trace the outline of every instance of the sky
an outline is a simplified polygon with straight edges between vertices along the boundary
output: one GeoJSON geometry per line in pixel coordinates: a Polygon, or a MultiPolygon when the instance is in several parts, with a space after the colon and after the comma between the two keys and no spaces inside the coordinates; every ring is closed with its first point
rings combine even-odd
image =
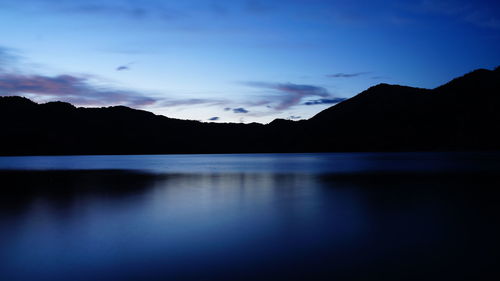
{"type": "Polygon", "coordinates": [[[169,117],[207,122],[254,122],[267,123],[276,118],[297,120],[310,118],[319,112],[376,84],[385,83],[427,88],[434,88],[458,76],[479,68],[493,69],[500,64],[500,1],[430,0],[387,1],[325,0],[186,0],[182,1],[148,0],[0,0],[0,95],[18,95],[27,97],[37,102],[64,101],[80,106],[93,107],[123,105],[146,110],[169,117]]]}

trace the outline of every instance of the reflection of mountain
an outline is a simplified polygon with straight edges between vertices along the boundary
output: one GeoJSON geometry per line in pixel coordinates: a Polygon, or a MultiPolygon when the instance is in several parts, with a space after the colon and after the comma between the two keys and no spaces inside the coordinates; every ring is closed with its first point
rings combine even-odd
{"type": "MultiPolygon", "coordinates": [[[[95,280],[97,276],[105,276],[105,280],[287,280],[375,280],[413,280],[486,280],[498,273],[499,223],[500,206],[498,202],[500,177],[498,171],[471,173],[421,173],[417,171],[386,173],[311,174],[282,172],[279,164],[267,172],[257,173],[236,172],[218,173],[151,174],[124,170],[0,171],[2,186],[0,200],[0,272],[1,280],[95,280]]],[[[374,161],[368,157],[362,163],[374,161]]],[[[207,156],[218,161],[218,156],[207,156]]]]}
{"type": "Polygon", "coordinates": [[[217,124],[173,119],[121,106],[104,108],[77,108],[67,103],[57,102],[38,104],[21,97],[0,97],[0,116],[3,124],[0,133],[0,154],[126,154],[149,153],[206,153],[348,151],[448,150],[500,149],[500,67],[492,71],[481,69],[454,80],[440,87],[430,90],[383,84],[372,87],[356,96],[321,112],[307,121],[276,120],[267,125],[255,124],[217,124]]]}
{"type": "Polygon", "coordinates": [[[135,195],[143,193],[145,188],[153,186],[156,183],[167,179],[169,175],[160,175],[135,171],[117,170],[13,170],[0,170],[0,176],[3,188],[1,192],[0,203],[0,213],[25,207],[38,199],[43,199],[52,204],[61,208],[80,202],[85,199],[90,200],[97,198],[101,198],[114,199],[132,197],[135,195]]]}

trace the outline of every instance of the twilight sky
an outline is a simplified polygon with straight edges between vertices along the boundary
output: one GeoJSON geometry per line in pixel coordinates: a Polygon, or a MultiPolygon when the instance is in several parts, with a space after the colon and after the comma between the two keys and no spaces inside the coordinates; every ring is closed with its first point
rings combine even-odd
{"type": "Polygon", "coordinates": [[[0,0],[0,95],[22,95],[39,102],[62,100],[81,106],[125,105],[150,111],[170,117],[215,122],[269,122],[275,118],[301,119],[310,117],[318,112],[375,84],[386,83],[432,88],[477,68],[493,68],[500,65],[500,1],[430,0],[387,1],[323,0],[186,0],[182,1],[150,0],[0,0]]]}

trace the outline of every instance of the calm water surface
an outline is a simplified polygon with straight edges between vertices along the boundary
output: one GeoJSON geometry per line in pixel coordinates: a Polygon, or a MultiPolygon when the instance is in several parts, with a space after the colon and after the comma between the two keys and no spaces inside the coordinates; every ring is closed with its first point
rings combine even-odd
{"type": "Polygon", "coordinates": [[[344,153],[337,154],[174,155],[118,156],[4,157],[0,158],[0,280],[499,280],[500,153],[344,153]]]}

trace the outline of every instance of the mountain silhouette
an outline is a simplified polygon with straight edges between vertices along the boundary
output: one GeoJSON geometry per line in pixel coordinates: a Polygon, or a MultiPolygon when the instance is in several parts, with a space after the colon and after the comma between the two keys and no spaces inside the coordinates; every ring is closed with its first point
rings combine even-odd
{"type": "Polygon", "coordinates": [[[268,124],[204,123],[196,121],[174,119],[144,111],[121,106],[101,108],[78,108],[66,102],[53,102],[38,104],[26,98],[14,96],[0,97],[0,115],[2,122],[0,133],[0,155],[56,155],[81,154],[226,153],[291,152],[378,151],[428,151],[451,150],[500,150],[500,66],[494,70],[479,69],[434,89],[426,89],[384,84],[374,86],[353,97],[324,110],[308,120],[296,121],[277,119],[268,124]]]}
{"type": "Polygon", "coordinates": [[[431,90],[384,84],[377,85],[352,98],[319,113],[308,121],[315,132],[329,123],[328,131],[316,134],[319,138],[321,150],[333,146],[335,150],[474,150],[478,149],[485,150],[500,148],[499,128],[500,114],[500,68],[493,71],[482,69],[474,71],[437,88],[431,90]]]}

